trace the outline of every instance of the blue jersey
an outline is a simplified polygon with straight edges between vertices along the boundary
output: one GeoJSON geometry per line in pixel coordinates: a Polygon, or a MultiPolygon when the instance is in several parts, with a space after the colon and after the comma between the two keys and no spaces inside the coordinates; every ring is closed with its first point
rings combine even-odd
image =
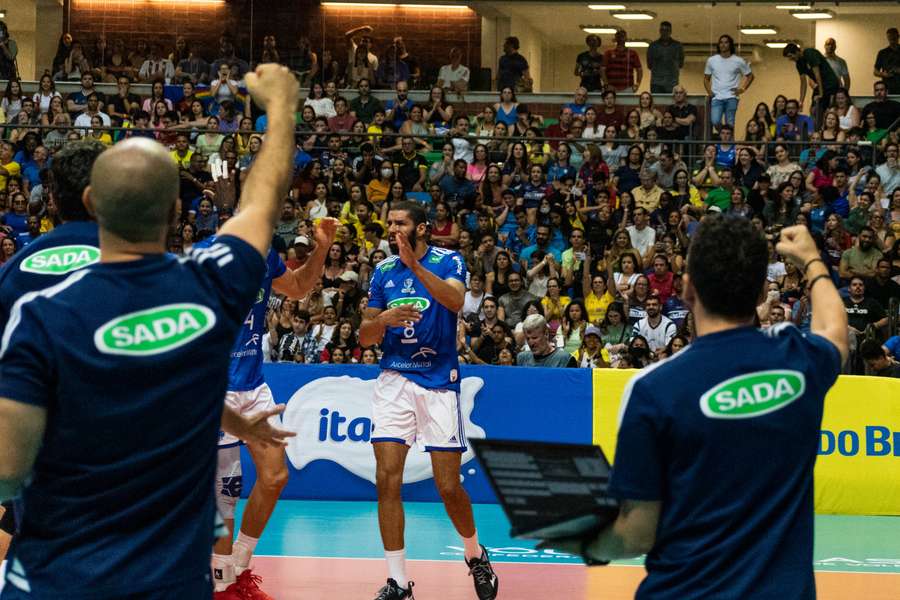
{"type": "MultiPolygon", "coordinates": [[[[456,347],[457,315],[436,301],[417,277],[397,256],[390,256],[377,266],[371,280],[368,306],[384,310],[403,304],[414,304],[421,312],[421,320],[407,327],[393,327],[386,330],[382,346],[383,354],[380,364],[381,368],[399,372],[412,381],[427,389],[447,389],[459,391],[459,365],[456,347]]],[[[460,254],[450,250],[430,246],[419,263],[442,280],[453,279],[466,283],[466,264],[460,254]]]]}
{"type": "Polygon", "coordinates": [[[107,599],[136,596],[171,586],[187,587],[208,577],[210,548],[214,540],[216,446],[226,388],[230,348],[256,295],[266,267],[257,250],[235,237],[223,236],[210,249],[198,249],[185,258],[155,254],[136,261],[98,264],[75,273],[55,286],[24,296],[14,306],[0,346],[0,396],[47,409],[46,428],[29,483],[21,494],[25,512],[11,550],[3,598],[15,597],[29,589],[33,598],[107,599]]]}
{"type": "Polygon", "coordinates": [[[813,600],[816,596],[813,569],[813,470],[819,445],[824,398],[840,372],[841,360],[835,345],[820,336],[803,334],[791,324],[782,324],[763,331],[747,327],[702,336],[677,355],[642,372],[631,381],[624,394],[610,493],[624,499],[662,502],[655,544],[646,557],[647,576],[636,593],[636,599],[733,598],[813,600]]]}
{"type": "MultiPolygon", "coordinates": [[[[266,261],[266,273],[260,285],[255,302],[247,315],[231,353],[232,360],[229,369],[229,391],[249,391],[257,388],[264,383],[262,368],[263,361],[262,338],[265,332],[266,310],[272,287],[272,281],[285,273],[286,267],[279,255],[274,249],[270,248],[266,261]]],[[[214,236],[199,243],[194,247],[207,247],[216,241],[214,236]]]]}
{"type": "Polygon", "coordinates": [[[18,252],[0,270],[0,330],[6,324],[13,304],[27,292],[44,289],[58,283],[75,271],[94,264],[99,261],[98,230],[95,222],[74,221],[59,226],[39,237],[33,242],[18,252]]]}

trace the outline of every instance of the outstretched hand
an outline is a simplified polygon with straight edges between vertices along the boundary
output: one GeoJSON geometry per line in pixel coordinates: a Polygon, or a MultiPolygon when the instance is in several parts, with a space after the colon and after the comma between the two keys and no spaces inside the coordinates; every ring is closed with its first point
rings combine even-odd
{"type": "Polygon", "coordinates": [[[296,433],[273,426],[269,422],[269,418],[284,412],[286,405],[282,404],[247,417],[241,417],[244,422],[240,438],[249,443],[282,448],[287,446],[287,438],[294,437],[296,433]]]}
{"type": "Polygon", "coordinates": [[[317,247],[322,247],[329,248],[335,239],[337,230],[340,224],[339,220],[329,217],[320,219],[315,229],[314,236],[317,247]]]}

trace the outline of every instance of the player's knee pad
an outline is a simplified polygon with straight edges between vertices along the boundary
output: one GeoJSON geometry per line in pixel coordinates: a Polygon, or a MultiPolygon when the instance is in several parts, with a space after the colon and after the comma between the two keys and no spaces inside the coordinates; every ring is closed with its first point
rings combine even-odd
{"type": "Polygon", "coordinates": [[[10,535],[14,535],[16,530],[16,523],[13,503],[10,501],[2,504],[3,509],[5,509],[1,518],[0,516],[0,530],[10,535]]]}
{"type": "Polygon", "coordinates": [[[238,444],[230,447],[222,448],[218,450],[216,481],[216,503],[219,511],[225,519],[233,519],[237,502],[240,497],[242,489],[242,476],[240,450],[238,444]]]}

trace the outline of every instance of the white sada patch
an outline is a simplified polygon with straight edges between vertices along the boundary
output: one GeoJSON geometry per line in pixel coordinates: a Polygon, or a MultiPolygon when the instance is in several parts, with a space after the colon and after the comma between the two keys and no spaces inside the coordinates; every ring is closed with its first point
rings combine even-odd
{"type": "MultiPolygon", "coordinates": [[[[349,376],[319,378],[306,384],[292,395],[283,416],[283,423],[286,428],[296,432],[297,436],[289,439],[286,453],[294,467],[300,470],[315,460],[327,460],[337,463],[355,475],[375,483],[375,458],[370,442],[375,379],[365,380],[349,376]],[[341,419],[336,429],[337,439],[332,436],[333,419],[337,412],[341,419]]],[[[468,377],[461,381],[460,404],[466,435],[470,438],[483,439],[486,435],[484,430],[470,420],[476,396],[485,383],[480,377],[468,377]]],[[[429,453],[413,450],[407,456],[403,482],[410,483],[425,480],[433,477],[429,453]]],[[[462,456],[463,465],[474,458],[472,449],[467,449],[462,456]]]]}

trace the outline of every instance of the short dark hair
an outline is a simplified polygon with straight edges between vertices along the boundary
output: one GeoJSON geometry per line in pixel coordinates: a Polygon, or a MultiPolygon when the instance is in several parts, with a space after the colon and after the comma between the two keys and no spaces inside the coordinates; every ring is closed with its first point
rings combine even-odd
{"type": "Polygon", "coordinates": [[[688,274],[700,300],[707,311],[721,317],[737,319],[751,319],[754,315],[767,277],[768,249],[766,240],[748,219],[736,216],[710,215],[703,219],[691,243],[688,256],[688,274]]]}
{"type": "Polygon", "coordinates": [[[406,200],[404,201],[396,202],[391,205],[389,211],[403,211],[407,213],[412,220],[415,226],[427,223],[427,212],[419,203],[406,200]]]}
{"type": "Polygon", "coordinates": [[[100,141],[88,140],[68,144],[55,154],[50,166],[51,180],[51,191],[58,210],[59,218],[64,221],[86,221],[91,219],[82,202],[83,192],[90,182],[90,176],[95,161],[106,148],[100,141]]]}
{"type": "Polygon", "coordinates": [[[788,43],[783,50],[783,58],[793,54],[797,53],[801,50],[798,45],[794,43],[788,43]]]}
{"type": "Polygon", "coordinates": [[[862,360],[871,360],[885,357],[884,350],[880,343],[874,340],[867,339],[862,341],[859,347],[859,355],[862,360]]]}

